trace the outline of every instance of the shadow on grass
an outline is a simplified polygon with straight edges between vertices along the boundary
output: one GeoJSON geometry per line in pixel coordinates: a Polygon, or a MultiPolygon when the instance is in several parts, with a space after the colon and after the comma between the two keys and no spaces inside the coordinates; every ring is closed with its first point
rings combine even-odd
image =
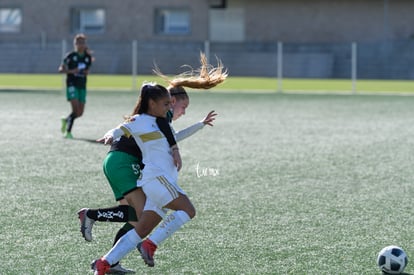
{"type": "Polygon", "coordinates": [[[99,145],[103,145],[103,144],[96,141],[96,139],[82,138],[75,138],[75,137],[71,140],[78,141],[82,141],[95,144],[99,145]]]}
{"type": "Polygon", "coordinates": [[[24,93],[43,94],[58,94],[62,91],[61,90],[55,89],[34,89],[16,88],[4,88],[6,89],[0,88],[0,93],[24,93]]]}

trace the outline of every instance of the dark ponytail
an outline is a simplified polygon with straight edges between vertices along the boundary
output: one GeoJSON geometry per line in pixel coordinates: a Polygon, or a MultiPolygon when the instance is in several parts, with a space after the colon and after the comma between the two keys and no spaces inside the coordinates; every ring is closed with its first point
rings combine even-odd
{"type": "Polygon", "coordinates": [[[145,83],[142,87],[140,96],[135,106],[131,115],[132,116],[138,114],[148,113],[149,104],[149,100],[157,101],[161,98],[168,96],[169,96],[169,94],[168,90],[164,87],[158,84],[150,83],[145,83]]]}

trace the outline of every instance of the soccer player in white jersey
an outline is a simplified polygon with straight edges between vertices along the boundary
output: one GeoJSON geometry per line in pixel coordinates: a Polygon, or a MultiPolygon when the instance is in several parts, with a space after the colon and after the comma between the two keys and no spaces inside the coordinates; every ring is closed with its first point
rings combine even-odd
{"type": "MultiPolygon", "coordinates": [[[[178,184],[178,170],[172,154],[174,150],[178,150],[178,146],[170,147],[167,140],[160,130],[156,123],[156,117],[165,117],[167,112],[170,108],[170,95],[164,86],[147,84],[143,86],[138,104],[138,114],[118,127],[108,132],[105,136],[105,143],[111,143],[112,140],[124,135],[133,137],[142,151],[143,162],[145,166],[141,178],[137,183],[143,190],[147,198],[143,214],[136,225],[135,230],[131,230],[123,236],[109,252],[96,262],[96,275],[104,275],[109,269],[112,264],[117,262],[137,247],[155,226],[153,216],[158,215],[164,217],[166,213],[165,209],[175,210],[168,217],[164,218],[162,224],[154,233],[157,240],[161,242],[178,230],[195,216],[195,209],[190,200],[178,184]]],[[[151,265],[153,252],[140,250],[143,256],[149,254],[147,265],[151,265]]]]}
{"type": "MultiPolygon", "coordinates": [[[[154,71],[169,83],[169,89],[173,102],[175,101],[173,115],[169,111],[166,115],[174,120],[185,113],[185,109],[188,104],[188,96],[183,87],[199,89],[209,89],[223,82],[227,76],[227,72],[224,68],[220,60],[218,60],[218,66],[214,67],[208,64],[205,55],[201,52],[200,57],[201,68],[180,75],[171,80],[159,71],[154,71]],[[182,106],[177,106],[180,100],[182,106]]],[[[139,250],[146,264],[150,266],[154,266],[154,262],[153,257],[155,250],[160,243],[172,234],[163,234],[162,230],[157,229],[154,233],[141,244],[140,242],[139,250]]],[[[149,200],[146,208],[145,225],[140,225],[144,227],[143,231],[147,234],[161,221],[161,217],[165,217],[165,211],[149,200]]],[[[177,141],[181,140],[180,136],[186,137],[191,135],[205,125],[212,126],[212,122],[216,114],[212,110],[203,121],[188,128],[176,135],[177,141]]],[[[185,193],[182,193],[187,200],[185,193]]],[[[92,268],[96,270],[96,265],[92,268]]],[[[100,274],[98,270],[95,274],[100,274]]],[[[102,260],[96,260],[95,263],[102,260]]],[[[190,201],[189,205],[192,206],[190,201]]]]}
{"type": "MultiPolygon", "coordinates": [[[[104,172],[107,177],[116,199],[120,204],[114,207],[93,209],[89,208],[82,208],[78,213],[81,225],[80,230],[86,241],[92,241],[92,227],[96,221],[105,222],[126,222],[119,230],[116,235],[114,240],[113,245],[125,234],[130,230],[134,228],[133,224],[142,213],[145,202],[145,195],[141,189],[136,186],[136,181],[139,177],[140,173],[140,169],[143,165],[141,152],[134,139],[123,136],[113,143],[109,152],[104,161],[104,172]],[[142,200],[141,204],[134,202],[142,200]],[[123,194],[120,190],[126,190],[123,194]]],[[[192,135],[203,128],[206,125],[212,126],[217,114],[213,111],[209,112],[204,119],[184,129],[177,132],[174,131],[175,137],[169,137],[169,133],[173,130],[167,123],[176,120],[186,113],[186,109],[189,105],[189,97],[183,86],[173,87],[169,86],[168,89],[171,96],[172,109],[167,112],[167,119],[161,118],[157,118],[157,124],[169,142],[170,146],[174,145],[178,142],[192,135]]],[[[135,273],[134,271],[123,267],[120,263],[115,263],[111,268],[110,272],[126,273],[135,273]]],[[[154,223],[161,221],[161,217],[154,217],[154,223]]],[[[91,264],[91,268],[95,270],[95,260],[91,264]]],[[[139,110],[134,110],[132,116],[139,110]]],[[[179,154],[178,150],[173,152],[179,154]]]]}

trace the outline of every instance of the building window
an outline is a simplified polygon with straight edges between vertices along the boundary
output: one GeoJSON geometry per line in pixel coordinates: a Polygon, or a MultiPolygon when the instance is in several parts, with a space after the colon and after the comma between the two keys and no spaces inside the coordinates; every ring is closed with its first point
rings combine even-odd
{"type": "Polygon", "coordinates": [[[21,9],[17,8],[0,8],[0,32],[4,32],[13,33],[20,32],[22,20],[22,14],[21,9]]]}
{"type": "Polygon", "coordinates": [[[155,31],[157,34],[180,35],[186,35],[190,34],[190,14],[189,10],[185,9],[172,9],[165,8],[161,9],[157,9],[155,13],[155,31]]]}
{"type": "Polygon", "coordinates": [[[84,33],[103,33],[105,24],[105,9],[87,8],[74,8],[71,13],[72,27],[72,32],[77,33],[79,32],[84,33]]]}

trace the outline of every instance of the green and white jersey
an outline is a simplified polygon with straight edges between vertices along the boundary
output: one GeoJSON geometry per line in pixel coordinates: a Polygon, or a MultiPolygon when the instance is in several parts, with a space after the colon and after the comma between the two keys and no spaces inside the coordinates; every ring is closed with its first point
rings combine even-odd
{"type": "Polygon", "coordinates": [[[92,64],[92,58],[90,54],[86,53],[80,54],[75,51],[71,51],[73,52],[68,53],[63,60],[63,63],[69,71],[78,68],[80,73],[74,74],[67,74],[66,82],[67,86],[73,86],[79,88],[86,89],[87,75],[85,74],[85,70],[89,70],[92,64]]]}

